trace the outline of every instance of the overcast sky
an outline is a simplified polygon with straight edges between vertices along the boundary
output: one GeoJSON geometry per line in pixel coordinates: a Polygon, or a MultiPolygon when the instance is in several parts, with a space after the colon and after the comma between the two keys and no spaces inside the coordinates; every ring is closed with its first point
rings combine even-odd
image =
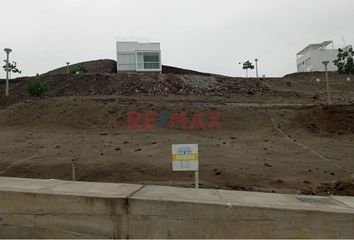
{"type": "MultiPolygon", "coordinates": [[[[343,46],[342,34],[347,43],[354,43],[354,33],[352,24],[354,20],[354,0],[204,0],[0,0],[0,37],[1,59],[5,59],[4,47],[12,48],[11,58],[17,62],[24,75],[32,75],[45,72],[64,65],[66,61],[75,62],[107,58],[116,59],[115,42],[118,37],[144,37],[152,41],[161,43],[162,57],[163,64],[203,71],[235,76],[245,75],[238,62],[258,58],[260,73],[269,76],[280,76],[296,71],[296,53],[308,44],[334,39],[336,46],[343,46]]],[[[5,73],[1,70],[0,77],[4,77],[5,73]]]]}

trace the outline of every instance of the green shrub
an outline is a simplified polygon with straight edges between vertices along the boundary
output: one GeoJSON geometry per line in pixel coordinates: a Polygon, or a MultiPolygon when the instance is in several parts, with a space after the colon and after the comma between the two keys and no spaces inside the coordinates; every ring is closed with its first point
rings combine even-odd
{"type": "Polygon", "coordinates": [[[75,74],[79,74],[88,72],[88,71],[84,65],[82,64],[80,64],[78,65],[70,71],[72,72],[70,73],[75,74]]]}
{"type": "Polygon", "coordinates": [[[338,73],[343,74],[354,74],[354,64],[353,57],[354,53],[353,48],[350,48],[346,49],[338,49],[338,52],[337,59],[332,62],[338,67],[338,73]]]}
{"type": "Polygon", "coordinates": [[[38,77],[33,79],[27,82],[27,90],[31,96],[40,96],[47,92],[49,88],[48,85],[47,81],[45,79],[39,78],[38,77]]]}

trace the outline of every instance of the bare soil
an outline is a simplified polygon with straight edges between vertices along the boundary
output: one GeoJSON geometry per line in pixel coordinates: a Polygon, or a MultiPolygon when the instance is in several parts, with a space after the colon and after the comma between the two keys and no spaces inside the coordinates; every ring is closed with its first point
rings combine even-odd
{"type": "MultiPolygon", "coordinates": [[[[351,182],[351,175],[354,171],[354,125],[354,84],[346,82],[346,76],[331,75],[334,84],[332,95],[334,106],[323,105],[326,99],[325,84],[314,79],[323,75],[291,75],[276,79],[238,79],[215,75],[179,74],[175,73],[137,75],[106,73],[89,73],[78,76],[55,74],[48,78],[51,89],[46,96],[38,98],[27,96],[25,89],[25,79],[12,84],[10,98],[0,97],[0,175],[17,177],[71,179],[71,159],[79,154],[78,169],[79,180],[90,181],[136,183],[185,186],[193,187],[193,172],[172,172],[171,159],[171,143],[198,143],[200,150],[200,178],[202,187],[256,191],[324,195],[333,194],[354,196],[354,186],[351,182]],[[146,129],[133,129],[127,127],[127,111],[143,112],[148,110],[156,111],[158,119],[164,111],[170,114],[187,111],[189,121],[195,112],[202,112],[203,120],[208,121],[207,112],[221,112],[220,129],[170,129],[166,123],[162,128],[146,129]]],[[[2,92],[4,84],[0,84],[0,91],[2,92]]]]}

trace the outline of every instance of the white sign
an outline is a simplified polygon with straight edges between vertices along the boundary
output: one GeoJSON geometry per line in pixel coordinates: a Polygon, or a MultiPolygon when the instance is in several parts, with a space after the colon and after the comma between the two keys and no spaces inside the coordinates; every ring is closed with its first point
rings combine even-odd
{"type": "Polygon", "coordinates": [[[173,144],[172,147],[172,165],[173,171],[198,171],[198,158],[199,160],[198,151],[198,144],[173,144]]]}

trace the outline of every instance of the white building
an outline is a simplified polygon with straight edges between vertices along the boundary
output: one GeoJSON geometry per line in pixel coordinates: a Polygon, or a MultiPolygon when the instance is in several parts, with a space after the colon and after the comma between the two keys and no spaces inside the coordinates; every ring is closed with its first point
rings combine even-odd
{"type": "Polygon", "coordinates": [[[304,48],[304,49],[297,53],[297,72],[305,72],[324,71],[324,65],[321,63],[324,61],[329,61],[328,67],[328,71],[338,71],[337,67],[334,65],[333,61],[337,58],[338,50],[333,48],[333,41],[325,41],[321,43],[310,44],[304,48]]]}
{"type": "Polygon", "coordinates": [[[117,51],[117,72],[150,72],[154,71],[161,72],[162,68],[161,62],[161,58],[160,43],[141,43],[136,41],[134,42],[116,42],[117,51]]]}

